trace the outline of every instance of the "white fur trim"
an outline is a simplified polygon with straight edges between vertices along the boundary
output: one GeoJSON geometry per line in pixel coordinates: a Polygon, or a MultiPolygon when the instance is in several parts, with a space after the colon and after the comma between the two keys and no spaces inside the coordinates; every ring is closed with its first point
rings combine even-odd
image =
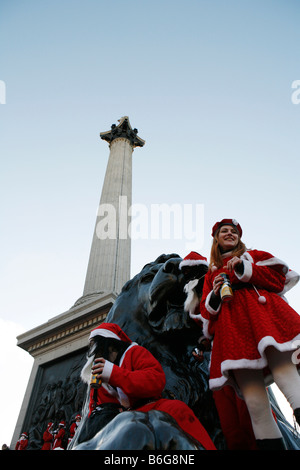
{"type": "Polygon", "coordinates": [[[209,321],[200,314],[199,317],[199,318],[202,322],[202,330],[205,337],[211,340],[212,340],[213,336],[209,333],[209,321]]]}
{"type": "Polygon", "coordinates": [[[196,308],[199,304],[200,300],[197,294],[194,289],[197,285],[199,281],[199,279],[194,279],[196,280],[192,280],[185,285],[184,288],[184,292],[188,293],[187,294],[187,297],[184,303],[184,310],[188,312],[191,316],[193,315],[196,308]]]}
{"type": "Polygon", "coordinates": [[[244,252],[241,256],[241,259],[244,259],[251,262],[251,263],[255,263],[254,262],[253,258],[248,251],[244,252]]]}
{"type": "MultiPolygon", "coordinates": [[[[129,408],[130,404],[130,401],[128,397],[123,391],[121,388],[117,387],[117,391],[118,397],[117,395],[118,400],[123,407],[128,408],[129,408]]],[[[138,344],[133,342],[125,351],[120,360],[119,364],[120,368],[125,358],[125,356],[129,349],[133,348],[132,347],[137,345],[138,344]]]]}
{"type": "Polygon", "coordinates": [[[123,407],[125,408],[129,408],[130,406],[130,402],[128,397],[123,391],[123,390],[118,387],[117,386],[118,400],[123,407]]]}
{"type": "MultiPolygon", "coordinates": [[[[289,269],[287,264],[283,261],[276,257],[273,257],[266,260],[256,262],[256,266],[272,266],[281,265],[283,272],[286,276],[286,279],[284,289],[277,295],[283,297],[285,293],[295,286],[300,280],[300,275],[296,272],[289,269]]],[[[250,281],[252,273],[252,267],[248,263],[254,264],[254,261],[251,255],[246,251],[241,257],[244,263],[244,271],[243,275],[239,275],[236,271],[235,273],[238,279],[244,282],[250,281]]]]}
{"type": "Polygon", "coordinates": [[[83,368],[81,372],[81,380],[85,383],[89,384],[90,383],[91,375],[91,369],[94,359],[94,355],[90,357],[89,357],[83,368]]]}
{"type": "Polygon", "coordinates": [[[190,292],[198,285],[199,279],[194,279],[190,281],[184,286],[184,292],[188,293],[190,292]]]}
{"type": "Polygon", "coordinates": [[[108,383],[102,382],[102,383],[101,387],[105,389],[110,395],[114,397],[118,400],[118,396],[117,392],[114,387],[110,386],[108,383]]]}
{"type": "Polygon", "coordinates": [[[103,369],[101,374],[101,378],[103,381],[104,382],[109,382],[109,381],[112,371],[114,364],[107,360],[105,360],[104,368],[103,369]]]}
{"type": "Polygon", "coordinates": [[[208,267],[208,262],[204,260],[182,260],[179,265],[179,269],[180,269],[184,266],[189,266],[204,265],[208,267]]]}
{"type": "Polygon", "coordinates": [[[289,270],[287,274],[286,275],[286,279],[285,286],[283,290],[279,295],[283,295],[292,288],[298,283],[300,278],[299,274],[292,270],[289,270]]]}
{"type": "Polygon", "coordinates": [[[239,280],[243,282],[247,282],[251,279],[253,271],[252,270],[252,263],[248,260],[244,259],[243,262],[244,267],[244,271],[243,274],[239,274],[236,270],[235,273],[236,275],[239,280]]]}
{"type": "Polygon", "coordinates": [[[189,311],[189,314],[190,318],[194,319],[198,319],[202,321],[201,316],[201,314],[195,314],[191,311],[189,311]]]}
{"type": "Polygon", "coordinates": [[[210,314],[215,315],[220,312],[221,306],[221,301],[217,310],[214,310],[209,304],[211,296],[212,296],[213,290],[207,295],[205,302],[205,306],[207,310],[210,314]]]}
{"type": "Polygon", "coordinates": [[[132,342],[129,347],[125,350],[119,362],[119,364],[120,368],[124,360],[125,356],[129,350],[130,349],[134,346],[137,346],[138,344],[134,342],[132,342]]]}
{"type": "Polygon", "coordinates": [[[257,346],[258,351],[261,356],[260,358],[253,360],[243,358],[238,360],[226,360],[221,363],[221,370],[222,376],[209,380],[209,385],[211,390],[217,390],[223,387],[227,383],[233,386],[240,395],[240,393],[234,380],[229,376],[229,371],[239,369],[262,369],[268,365],[266,356],[265,355],[265,351],[267,347],[272,346],[276,348],[279,352],[295,351],[299,347],[300,335],[299,333],[295,338],[285,343],[279,343],[271,336],[267,336],[261,339],[257,346]]]}
{"type": "Polygon", "coordinates": [[[259,261],[255,264],[258,266],[270,266],[281,265],[283,270],[284,274],[287,274],[289,269],[287,264],[283,261],[275,257],[273,257],[266,260],[260,261],[259,261]]]}
{"type": "Polygon", "coordinates": [[[105,337],[113,338],[119,340],[120,340],[119,336],[116,335],[116,334],[109,330],[101,328],[97,329],[96,329],[91,332],[89,338],[90,339],[94,337],[99,335],[105,337]]]}

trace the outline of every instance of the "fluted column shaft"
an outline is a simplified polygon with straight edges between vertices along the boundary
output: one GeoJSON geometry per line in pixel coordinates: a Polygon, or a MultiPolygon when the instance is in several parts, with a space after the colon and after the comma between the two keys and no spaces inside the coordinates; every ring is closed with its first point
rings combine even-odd
{"type": "Polygon", "coordinates": [[[83,295],[99,292],[114,292],[119,293],[125,283],[129,280],[130,274],[131,248],[131,242],[128,233],[128,209],[131,205],[132,201],[132,155],[133,149],[129,141],[124,138],[117,138],[111,143],[109,159],[106,171],[94,233],[87,272],[83,295]]]}

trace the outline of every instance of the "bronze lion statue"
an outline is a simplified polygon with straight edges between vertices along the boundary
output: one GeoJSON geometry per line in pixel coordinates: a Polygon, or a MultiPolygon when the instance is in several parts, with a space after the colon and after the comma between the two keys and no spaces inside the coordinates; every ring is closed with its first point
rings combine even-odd
{"type": "MultiPolygon", "coordinates": [[[[106,323],[116,323],[124,330],[131,340],[148,349],[162,365],[166,378],[166,384],[163,394],[163,398],[177,399],[186,403],[194,412],[210,435],[217,447],[224,448],[224,442],[212,396],[208,388],[208,373],[209,353],[204,353],[203,363],[197,362],[192,353],[202,332],[184,310],[185,295],[183,288],[186,281],[178,266],[182,260],[178,254],[160,255],[156,260],[145,265],[141,272],[126,283],[107,316],[106,323]]],[[[80,435],[80,428],[71,448],[76,449],[124,449],[124,442],[128,442],[125,448],[138,449],[144,448],[159,449],[201,449],[201,445],[185,434],[176,424],[172,417],[160,411],[150,411],[146,413],[128,411],[120,414],[107,424],[91,439],[86,441],[80,435]],[[131,433],[130,443],[124,437],[131,433]],[[136,432],[131,431],[135,425],[136,432]],[[162,434],[165,442],[162,442],[162,434]]],[[[207,268],[202,266],[204,275],[207,268]]]]}

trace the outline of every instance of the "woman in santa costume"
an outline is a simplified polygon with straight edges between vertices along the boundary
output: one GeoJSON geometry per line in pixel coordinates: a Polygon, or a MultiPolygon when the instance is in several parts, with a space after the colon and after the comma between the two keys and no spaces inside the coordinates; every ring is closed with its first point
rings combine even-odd
{"type": "Polygon", "coordinates": [[[82,371],[81,377],[85,382],[90,383],[91,373],[101,380],[102,384],[98,389],[90,389],[89,416],[100,404],[111,403],[121,405],[123,410],[135,410],[145,412],[152,410],[159,410],[170,414],[181,428],[185,432],[201,443],[206,450],[215,450],[215,446],[206,431],[192,411],[184,402],[178,400],[162,399],[161,395],[165,385],[165,374],[160,364],[148,350],[131,341],[121,328],[117,324],[109,323],[103,323],[90,333],[90,345],[93,349],[93,342],[100,339],[102,351],[102,357],[95,358],[92,354],[82,371]]]}
{"type": "Polygon", "coordinates": [[[233,386],[236,391],[245,401],[249,412],[258,449],[284,449],[282,436],[272,414],[266,387],[267,376],[271,374],[274,381],[285,396],[293,409],[296,420],[300,425],[300,379],[296,366],[292,360],[299,345],[300,335],[300,315],[290,307],[283,295],[299,281],[299,275],[289,269],[285,262],[264,251],[248,250],[242,241],[242,228],[235,219],[224,219],[215,224],[212,230],[213,241],[209,268],[205,278],[200,308],[204,334],[213,341],[210,369],[210,388],[214,391],[219,390],[228,385],[233,386]],[[226,273],[232,285],[233,296],[231,301],[221,301],[220,290],[224,280],[220,273],[226,273]]]}
{"type": "MultiPolygon", "coordinates": [[[[226,386],[221,389],[213,391],[213,396],[219,417],[221,426],[226,442],[228,450],[252,450],[256,449],[256,444],[248,411],[244,401],[235,392],[231,386],[226,386]]],[[[203,325],[200,312],[200,304],[205,276],[208,270],[209,264],[206,257],[192,250],[181,262],[179,266],[185,278],[185,285],[184,290],[187,295],[184,305],[184,309],[199,327],[199,334],[203,329],[203,325]]],[[[211,324],[208,337],[202,334],[199,335],[198,344],[192,353],[197,361],[203,362],[205,352],[211,351],[211,340],[214,334],[213,328],[214,324],[211,324]]]]}

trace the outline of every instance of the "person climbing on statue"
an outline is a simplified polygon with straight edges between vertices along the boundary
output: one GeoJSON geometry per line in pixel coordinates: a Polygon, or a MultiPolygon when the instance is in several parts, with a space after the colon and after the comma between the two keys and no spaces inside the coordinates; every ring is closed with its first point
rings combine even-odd
{"type": "Polygon", "coordinates": [[[103,323],[90,333],[90,347],[89,358],[81,373],[82,380],[90,384],[91,382],[89,401],[89,418],[87,422],[87,427],[97,420],[97,413],[103,426],[121,411],[133,411],[147,412],[153,410],[163,411],[173,417],[181,429],[208,450],[216,450],[215,446],[204,428],[191,409],[183,402],[179,400],[164,399],[161,395],[165,385],[165,374],[159,362],[147,349],[133,342],[117,324],[111,323],[103,323]],[[104,421],[107,414],[107,422],[104,421]]]}

